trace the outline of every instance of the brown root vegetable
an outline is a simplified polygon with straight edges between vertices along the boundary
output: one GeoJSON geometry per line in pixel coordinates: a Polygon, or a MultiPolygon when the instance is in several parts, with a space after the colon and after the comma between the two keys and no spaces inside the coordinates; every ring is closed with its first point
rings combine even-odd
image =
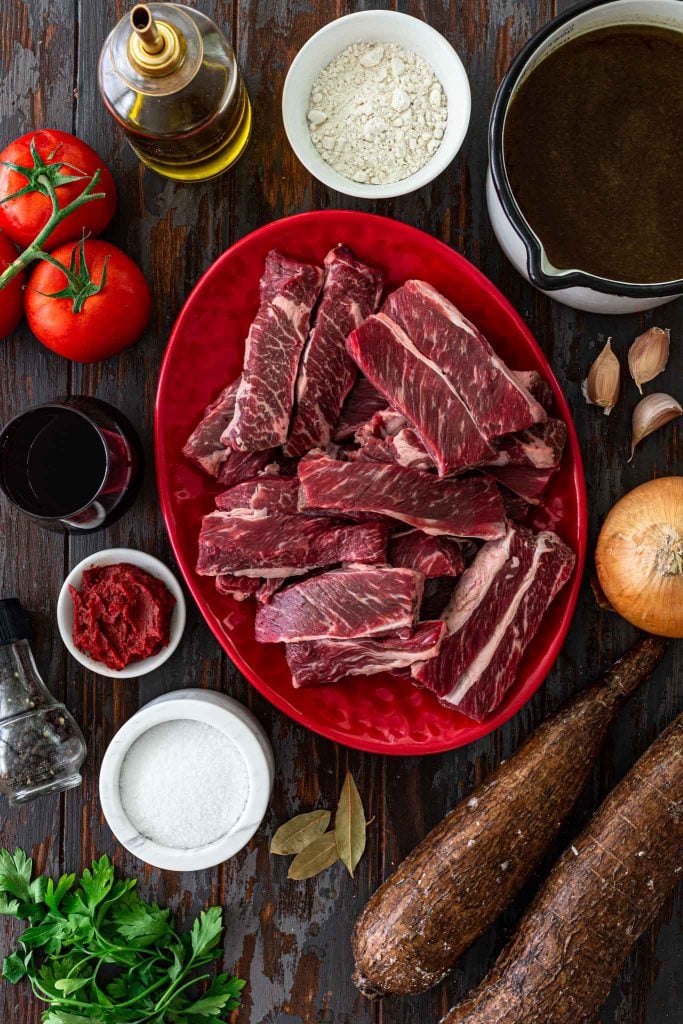
{"type": "Polygon", "coordinates": [[[441,1024],[593,1024],[622,965],[639,936],[655,918],[683,872],[683,714],[659,738],[607,798],[582,834],[560,859],[489,976],[463,1003],[449,1012],[441,1024]]]}
{"type": "Polygon", "coordinates": [[[607,730],[623,702],[651,672],[665,652],[666,641],[650,637],[639,642],[598,681],[550,719],[504,764],[455,809],[419,844],[369,900],[357,921],[352,939],[356,968],[353,981],[370,998],[391,994],[415,994],[431,988],[448,973],[459,957],[513,899],[548,850],[589,777],[607,730]]]}

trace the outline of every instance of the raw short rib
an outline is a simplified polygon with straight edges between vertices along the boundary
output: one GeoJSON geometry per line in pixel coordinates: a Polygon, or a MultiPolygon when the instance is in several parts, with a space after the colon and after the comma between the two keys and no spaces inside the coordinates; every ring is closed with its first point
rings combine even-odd
{"type": "Polygon", "coordinates": [[[419,530],[413,529],[393,536],[389,541],[388,560],[392,566],[410,568],[422,573],[427,579],[445,576],[454,577],[461,575],[465,568],[461,546],[454,538],[431,536],[419,530]]]}
{"type": "Polygon", "coordinates": [[[198,575],[235,574],[241,576],[272,578],[301,575],[312,569],[340,563],[360,561],[374,564],[386,562],[387,526],[380,522],[349,524],[327,516],[295,516],[268,515],[261,509],[229,512],[217,511],[203,517],[199,540],[198,575]]]}
{"type": "Polygon", "coordinates": [[[341,443],[352,439],[359,425],[370,419],[375,412],[386,407],[386,400],[364,376],[359,374],[343,406],[333,434],[333,441],[341,443]]]}
{"type": "Polygon", "coordinates": [[[384,312],[367,318],[347,339],[347,350],[364,374],[386,398],[390,406],[403,414],[417,430],[424,445],[441,475],[489,461],[492,456],[492,450],[452,383],[438,365],[417,348],[405,331],[384,312]]]}
{"type": "Polygon", "coordinates": [[[487,439],[523,429],[546,418],[543,408],[520,383],[515,375],[504,363],[476,327],[467,320],[457,308],[428,283],[411,279],[387,297],[382,310],[401,327],[423,355],[440,366],[465,403],[478,427],[487,439]]]}
{"type": "Polygon", "coordinates": [[[284,444],[288,434],[293,404],[295,383],[301,354],[308,334],[312,311],[324,281],[322,268],[291,259],[274,250],[268,254],[260,287],[261,305],[246,338],[243,374],[237,394],[234,417],[222,436],[223,442],[234,449],[244,451],[258,451],[284,444]]]}
{"type": "Polygon", "coordinates": [[[242,483],[216,496],[216,506],[218,510],[230,512],[242,509],[265,510],[268,515],[279,514],[297,514],[299,483],[297,477],[264,476],[257,479],[242,483]]]}
{"type": "Polygon", "coordinates": [[[296,384],[296,407],[285,451],[287,455],[301,455],[313,448],[326,446],[330,441],[332,430],[339,418],[341,407],[357,376],[357,368],[345,350],[345,341],[350,332],[378,307],[383,287],[383,276],[378,270],[358,260],[346,246],[339,244],[325,258],[325,281],[314,324],[303,351],[296,384]]]}
{"type": "Polygon", "coordinates": [[[528,466],[518,465],[509,465],[500,467],[496,466],[488,467],[485,472],[499,483],[530,504],[538,505],[555,471],[554,469],[539,469],[528,466]]]}
{"type": "Polygon", "coordinates": [[[522,387],[547,411],[551,409],[554,399],[553,391],[551,385],[535,370],[527,371],[512,371],[513,376],[522,387]]]}
{"type": "Polygon", "coordinates": [[[183,448],[183,454],[210,475],[216,477],[221,484],[228,487],[256,476],[278,457],[277,449],[271,449],[261,452],[237,452],[223,444],[221,437],[234,415],[235,407],[235,400],[241,377],[239,378],[220,393],[217,397],[207,408],[197,426],[183,448]]]}
{"type": "Polygon", "coordinates": [[[417,432],[411,427],[406,417],[392,409],[384,409],[374,413],[372,417],[357,428],[355,438],[361,447],[348,455],[352,460],[394,463],[415,469],[432,470],[436,468],[417,432]]]}
{"type": "Polygon", "coordinates": [[[512,465],[554,470],[559,468],[567,437],[567,428],[565,423],[559,419],[549,418],[544,422],[520,432],[497,439],[493,444],[498,456],[491,465],[500,466],[512,465]]]}
{"type": "Polygon", "coordinates": [[[438,656],[429,662],[415,666],[412,671],[415,681],[433,691],[440,700],[480,722],[497,708],[515,679],[522,655],[535,634],[548,607],[557,593],[570,577],[575,561],[574,553],[552,532],[533,533],[521,527],[511,527],[504,538],[484,545],[460,579],[444,615],[448,631],[438,656]]]}
{"type": "Polygon", "coordinates": [[[256,617],[256,639],[261,642],[295,642],[324,638],[330,640],[373,636],[377,637],[404,631],[409,635],[415,623],[422,595],[424,580],[421,574],[404,569],[356,566],[331,571],[292,585],[277,593],[269,604],[258,609],[256,617]]]}
{"type": "Polygon", "coordinates": [[[505,535],[505,515],[499,491],[495,484],[486,478],[444,479],[431,474],[394,465],[371,462],[341,462],[319,453],[312,453],[299,462],[300,491],[299,508],[305,510],[333,510],[342,515],[348,512],[371,512],[399,520],[430,534],[485,539],[494,539],[505,535]]]}
{"type": "Polygon", "coordinates": [[[445,632],[445,625],[441,620],[420,623],[412,634],[405,638],[397,636],[382,639],[360,638],[345,640],[319,639],[286,644],[286,655],[295,688],[318,684],[332,683],[351,675],[369,675],[402,669],[436,656],[445,632]]]}

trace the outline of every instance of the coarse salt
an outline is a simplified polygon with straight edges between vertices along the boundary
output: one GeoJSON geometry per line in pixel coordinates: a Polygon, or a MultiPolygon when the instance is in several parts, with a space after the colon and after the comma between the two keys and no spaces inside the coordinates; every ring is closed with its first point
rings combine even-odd
{"type": "Polygon", "coordinates": [[[428,162],[441,145],[447,121],[447,103],[442,87],[430,65],[415,53],[396,43],[354,43],[345,49],[320,72],[312,87],[307,116],[311,139],[323,159],[342,175],[359,183],[387,184],[399,181],[417,172],[428,162]]]}
{"type": "Polygon", "coordinates": [[[220,729],[195,720],[174,720],[151,727],[132,744],[122,764],[119,783],[122,806],[133,827],[146,838],[165,847],[176,849],[191,849],[205,846],[227,835],[239,821],[245,808],[249,792],[249,777],[242,753],[220,729]]]}

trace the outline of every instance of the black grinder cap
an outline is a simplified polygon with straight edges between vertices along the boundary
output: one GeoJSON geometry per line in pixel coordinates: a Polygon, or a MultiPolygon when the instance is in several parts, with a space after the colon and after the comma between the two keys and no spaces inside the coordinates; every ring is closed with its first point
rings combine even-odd
{"type": "Polygon", "coordinates": [[[32,639],[32,631],[26,614],[20,602],[16,597],[0,599],[0,646],[8,645],[19,641],[32,639]]]}

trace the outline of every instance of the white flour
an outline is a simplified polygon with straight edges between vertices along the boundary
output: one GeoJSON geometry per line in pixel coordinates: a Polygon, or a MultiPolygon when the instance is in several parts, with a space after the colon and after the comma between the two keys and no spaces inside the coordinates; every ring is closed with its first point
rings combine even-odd
{"type": "Polygon", "coordinates": [[[309,128],[312,140],[323,159],[341,174],[357,182],[383,184],[397,182],[418,171],[430,160],[441,144],[447,119],[447,107],[444,92],[432,69],[422,58],[398,44],[360,43],[348,47],[320,72],[312,88],[308,113],[309,128]]]}

